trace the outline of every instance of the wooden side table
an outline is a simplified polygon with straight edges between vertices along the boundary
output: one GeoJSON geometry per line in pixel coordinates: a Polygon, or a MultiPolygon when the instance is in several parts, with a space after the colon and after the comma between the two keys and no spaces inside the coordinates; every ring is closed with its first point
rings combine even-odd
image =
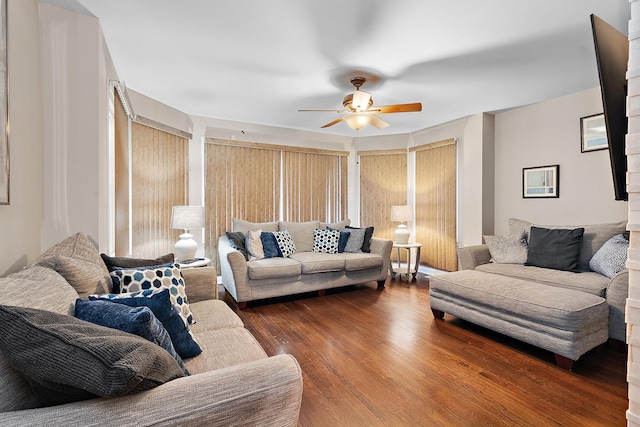
{"type": "Polygon", "coordinates": [[[409,276],[413,274],[413,280],[416,280],[416,278],[420,262],[421,243],[411,243],[403,244],[394,242],[393,246],[397,251],[397,266],[392,262],[389,263],[391,277],[394,278],[396,274],[406,274],[407,281],[411,281],[409,276]],[[407,260],[406,267],[401,264],[400,259],[400,249],[407,249],[407,260]],[[412,248],[416,250],[415,264],[411,269],[411,252],[412,248]]]}

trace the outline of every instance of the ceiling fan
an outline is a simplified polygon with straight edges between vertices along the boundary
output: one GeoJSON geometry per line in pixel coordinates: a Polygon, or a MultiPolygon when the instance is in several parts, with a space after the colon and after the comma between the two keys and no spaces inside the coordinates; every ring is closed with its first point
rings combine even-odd
{"type": "Polygon", "coordinates": [[[355,87],[355,91],[345,96],[343,100],[344,110],[297,110],[303,112],[333,112],[345,114],[344,116],[326,124],[321,128],[326,128],[334,125],[344,120],[351,128],[357,131],[369,124],[379,129],[385,128],[390,125],[376,115],[381,114],[408,112],[418,112],[422,110],[422,103],[397,104],[382,106],[373,106],[373,100],[371,94],[360,90],[360,87],[366,82],[366,78],[362,77],[355,77],[350,80],[351,84],[355,87]]]}

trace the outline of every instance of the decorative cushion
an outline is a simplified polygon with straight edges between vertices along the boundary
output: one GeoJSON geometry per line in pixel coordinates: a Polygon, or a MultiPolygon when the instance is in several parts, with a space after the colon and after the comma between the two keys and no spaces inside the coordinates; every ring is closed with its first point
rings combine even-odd
{"type": "Polygon", "coordinates": [[[127,257],[112,257],[102,253],[100,255],[109,272],[113,271],[116,268],[134,268],[150,266],[156,266],[174,262],[174,253],[169,253],[154,259],[133,258],[127,257]]]}
{"type": "Polygon", "coordinates": [[[245,246],[245,242],[246,236],[241,232],[231,232],[227,231],[226,234],[230,244],[233,248],[241,252],[247,261],[250,259],[250,255],[245,246]]]}
{"type": "Polygon", "coordinates": [[[278,231],[272,233],[278,245],[280,253],[282,257],[287,257],[297,251],[296,246],[288,230],[278,231]]]}
{"type": "Polygon", "coordinates": [[[288,221],[280,221],[278,224],[279,231],[287,230],[289,233],[297,251],[304,252],[311,252],[313,247],[314,234],[314,230],[321,227],[319,221],[298,222],[288,221]]]}
{"type": "Polygon", "coordinates": [[[605,276],[611,278],[616,274],[626,268],[625,265],[628,256],[629,242],[622,234],[618,234],[607,241],[595,254],[590,261],[589,265],[592,270],[605,276]]]}
{"type": "Polygon", "coordinates": [[[362,252],[362,248],[364,241],[366,230],[363,228],[349,228],[348,229],[350,233],[347,243],[345,247],[344,252],[362,252]]]}
{"type": "MultiPolygon", "coordinates": [[[[370,245],[371,239],[373,235],[374,229],[374,227],[370,226],[372,227],[368,227],[364,228],[365,231],[363,239],[361,248],[361,252],[371,253],[370,252],[370,245]]],[[[351,230],[355,229],[359,228],[348,226],[345,228],[351,230]]],[[[347,251],[350,252],[355,252],[353,251],[347,251]]]]}
{"type": "Polygon", "coordinates": [[[235,218],[232,218],[232,231],[236,232],[239,231],[246,235],[250,230],[254,231],[258,230],[271,232],[278,231],[278,222],[271,222],[255,223],[235,218]]]}
{"type": "Polygon", "coordinates": [[[113,303],[123,304],[132,307],[149,307],[158,320],[161,322],[171,338],[172,342],[177,353],[183,358],[193,357],[201,353],[201,349],[188,327],[180,315],[178,308],[172,305],[168,289],[161,290],[148,290],[124,294],[89,295],[89,300],[106,300],[113,303]]]}
{"type": "Polygon", "coordinates": [[[342,253],[345,252],[346,245],[351,234],[349,231],[340,231],[340,235],[338,245],[338,253],[342,253]]]}
{"type": "Polygon", "coordinates": [[[264,256],[264,258],[268,258],[283,257],[279,247],[275,237],[273,233],[276,232],[261,232],[260,238],[262,245],[264,256]]]}
{"type": "Polygon", "coordinates": [[[338,248],[340,236],[340,231],[336,230],[328,230],[316,229],[314,235],[314,241],[313,252],[327,253],[332,254],[338,253],[338,248]]]}
{"type": "Polygon", "coordinates": [[[131,307],[121,304],[114,304],[105,300],[89,300],[77,299],[75,305],[75,317],[98,325],[115,329],[142,337],[165,349],[176,361],[182,370],[186,375],[190,375],[188,371],[185,367],[181,358],[176,352],[170,337],[168,333],[162,324],[148,307],[131,307]]]}
{"type": "Polygon", "coordinates": [[[483,236],[487,246],[491,255],[491,262],[497,263],[518,264],[523,264],[527,261],[528,251],[528,245],[524,233],[519,235],[499,236],[493,236],[487,235],[483,236]]]}
{"type": "Polygon", "coordinates": [[[128,293],[145,290],[154,289],[169,289],[172,303],[179,309],[180,313],[186,324],[191,324],[195,322],[191,311],[189,307],[188,299],[186,294],[184,281],[181,273],[179,264],[168,264],[164,266],[130,269],[117,269],[111,272],[114,288],[119,289],[119,293],[128,293]]]}
{"type": "Polygon", "coordinates": [[[264,259],[264,252],[262,243],[261,238],[262,230],[260,229],[255,231],[253,230],[248,231],[245,242],[245,246],[250,255],[250,260],[260,259],[264,259]]]}
{"type": "Polygon", "coordinates": [[[4,324],[0,331],[0,351],[10,365],[28,379],[34,392],[45,406],[60,404],[101,396],[106,397],[116,397],[151,389],[171,380],[185,375],[176,362],[164,349],[138,336],[96,325],[68,316],[36,309],[0,306],[0,323],[4,324]]]}
{"type": "Polygon", "coordinates": [[[528,251],[528,256],[525,265],[535,266],[560,270],[576,272],[580,272],[579,263],[580,251],[584,228],[568,229],[549,229],[532,226],[530,231],[528,251]]]}

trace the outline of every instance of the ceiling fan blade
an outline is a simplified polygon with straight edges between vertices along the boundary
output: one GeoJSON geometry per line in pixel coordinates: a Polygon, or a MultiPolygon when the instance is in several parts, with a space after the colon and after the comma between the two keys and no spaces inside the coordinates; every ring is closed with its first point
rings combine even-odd
{"type": "Polygon", "coordinates": [[[341,117],[337,119],[322,126],[321,128],[326,128],[334,125],[342,121],[343,119],[343,117],[341,117]]]}
{"type": "Polygon", "coordinates": [[[375,127],[379,129],[383,129],[390,125],[388,123],[375,115],[374,114],[370,114],[370,124],[375,127]]]}
{"type": "Polygon", "coordinates": [[[344,110],[324,109],[299,109],[298,112],[330,112],[341,113],[345,113],[345,111],[344,110]]]}
{"type": "Polygon", "coordinates": [[[422,103],[410,103],[408,104],[399,104],[383,106],[374,106],[369,109],[370,112],[375,112],[381,114],[393,113],[408,112],[417,112],[422,111],[422,103]]]}

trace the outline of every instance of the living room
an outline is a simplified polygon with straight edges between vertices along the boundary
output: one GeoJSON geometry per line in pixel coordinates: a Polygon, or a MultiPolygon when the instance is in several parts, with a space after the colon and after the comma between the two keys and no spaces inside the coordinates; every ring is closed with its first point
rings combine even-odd
{"type": "MultiPolygon", "coordinates": [[[[113,253],[114,243],[111,209],[112,203],[109,144],[109,94],[106,83],[110,80],[126,80],[112,61],[98,19],[36,0],[14,1],[9,0],[9,108],[11,124],[11,205],[0,207],[3,243],[0,247],[0,277],[15,272],[37,258],[42,251],[79,230],[92,237],[102,252],[113,253]]],[[[606,151],[580,152],[580,119],[602,112],[602,103],[598,86],[540,102],[496,113],[480,112],[405,135],[354,138],[190,115],[130,89],[129,94],[137,114],[191,134],[190,153],[189,199],[192,204],[203,203],[202,138],[234,138],[268,143],[350,151],[349,171],[356,170],[357,150],[402,149],[450,138],[458,140],[458,246],[481,244],[483,234],[507,234],[509,217],[520,218],[544,224],[572,224],[618,222],[628,217],[628,203],[614,200],[610,167],[606,151]],[[522,197],[522,168],[560,164],[562,193],[560,198],[548,200],[528,200],[522,197]]],[[[358,178],[354,173],[349,176],[349,219],[359,218],[358,178]]]]}

